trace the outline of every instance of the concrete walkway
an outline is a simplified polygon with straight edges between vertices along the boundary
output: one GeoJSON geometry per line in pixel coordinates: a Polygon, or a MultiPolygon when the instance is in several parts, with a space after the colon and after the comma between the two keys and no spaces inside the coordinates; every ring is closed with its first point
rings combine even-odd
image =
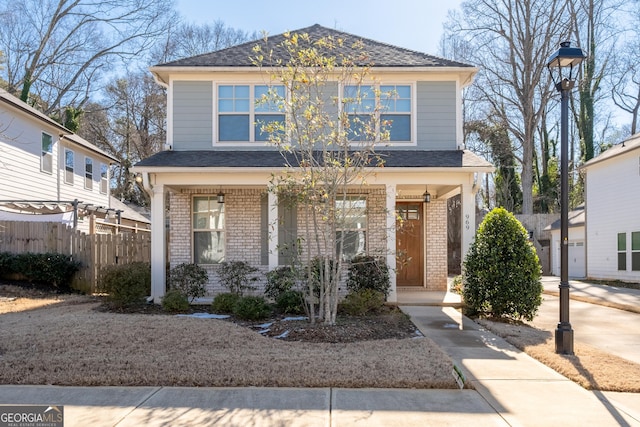
{"type": "MultiPolygon", "coordinates": [[[[460,314],[455,308],[434,306],[438,299],[446,298],[447,303],[455,303],[455,296],[423,293],[414,297],[417,305],[402,306],[422,332],[452,357],[474,389],[452,390],[347,389],[225,388],[125,387],[0,386],[0,404],[64,405],[65,426],[190,426],[199,425],[242,426],[439,426],[585,426],[640,426],[640,394],[589,392],[538,362],[460,314]]],[[[572,292],[596,295],[603,291],[571,282],[572,292]]],[[[623,291],[613,298],[602,293],[601,298],[625,300],[625,304],[634,304],[623,291]]],[[[551,293],[558,285],[550,279],[544,283],[551,293]]],[[[411,297],[403,303],[411,304],[411,297]]]]}

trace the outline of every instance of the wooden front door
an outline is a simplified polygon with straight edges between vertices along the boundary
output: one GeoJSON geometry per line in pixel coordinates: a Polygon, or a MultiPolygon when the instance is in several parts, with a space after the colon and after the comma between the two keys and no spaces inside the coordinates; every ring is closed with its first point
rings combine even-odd
{"type": "Polygon", "coordinates": [[[423,220],[423,207],[421,202],[402,202],[396,204],[396,210],[398,215],[397,224],[396,240],[397,274],[397,286],[423,286],[424,267],[423,220]]]}

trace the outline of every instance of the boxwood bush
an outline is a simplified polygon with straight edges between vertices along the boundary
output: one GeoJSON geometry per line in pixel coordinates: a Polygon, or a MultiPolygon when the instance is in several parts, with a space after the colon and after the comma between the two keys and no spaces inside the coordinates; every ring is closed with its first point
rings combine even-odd
{"type": "Polygon", "coordinates": [[[108,301],[116,307],[121,308],[142,305],[145,301],[145,297],[150,295],[151,285],[151,271],[149,263],[138,262],[130,264],[115,265],[104,268],[100,283],[100,289],[107,293],[108,301]]]}
{"type": "Polygon", "coordinates": [[[542,302],[541,266],[534,247],[528,240],[528,233],[519,221],[510,213],[503,208],[496,208],[489,213],[479,227],[474,241],[465,258],[463,269],[463,288],[462,293],[469,315],[481,314],[531,320],[542,302]]]}
{"type": "Polygon", "coordinates": [[[358,255],[352,259],[349,266],[347,282],[346,283],[347,287],[350,292],[355,292],[367,289],[381,292],[386,298],[390,290],[390,281],[388,267],[386,263],[382,258],[378,258],[368,255],[358,255]]]}
{"type": "Polygon", "coordinates": [[[55,253],[25,253],[15,254],[4,252],[0,256],[0,273],[5,274],[18,274],[23,276],[26,280],[43,284],[46,284],[65,291],[70,290],[70,284],[74,274],[80,269],[80,263],[73,260],[71,256],[55,253]]]}

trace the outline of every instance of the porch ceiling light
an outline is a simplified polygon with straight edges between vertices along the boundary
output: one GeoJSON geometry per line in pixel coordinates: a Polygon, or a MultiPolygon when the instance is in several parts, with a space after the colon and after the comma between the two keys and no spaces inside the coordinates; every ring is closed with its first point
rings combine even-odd
{"type": "Polygon", "coordinates": [[[430,203],[431,199],[431,196],[427,189],[423,195],[423,202],[426,203],[430,203]]]}
{"type": "Polygon", "coordinates": [[[223,204],[225,203],[225,194],[221,191],[219,191],[217,195],[217,199],[218,203],[223,204]]]}

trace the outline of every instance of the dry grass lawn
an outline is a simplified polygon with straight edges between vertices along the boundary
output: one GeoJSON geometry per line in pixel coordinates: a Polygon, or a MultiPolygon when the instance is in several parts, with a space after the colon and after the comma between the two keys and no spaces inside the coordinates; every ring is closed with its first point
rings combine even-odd
{"type": "Polygon", "coordinates": [[[59,299],[33,300],[33,306],[20,300],[0,302],[0,356],[0,384],[47,384],[89,386],[108,385],[145,386],[232,386],[424,388],[457,388],[452,376],[452,361],[429,338],[371,341],[338,344],[320,343],[286,342],[264,337],[253,331],[226,321],[145,314],[119,314],[97,311],[98,303],[88,297],[64,296],[59,299]]]}
{"type": "Polygon", "coordinates": [[[497,335],[502,337],[516,347],[575,382],[587,389],[606,391],[631,392],[640,392],[640,365],[602,351],[578,341],[574,343],[574,356],[569,356],[556,354],[554,338],[551,332],[520,323],[507,323],[481,319],[476,321],[497,335]]]}

